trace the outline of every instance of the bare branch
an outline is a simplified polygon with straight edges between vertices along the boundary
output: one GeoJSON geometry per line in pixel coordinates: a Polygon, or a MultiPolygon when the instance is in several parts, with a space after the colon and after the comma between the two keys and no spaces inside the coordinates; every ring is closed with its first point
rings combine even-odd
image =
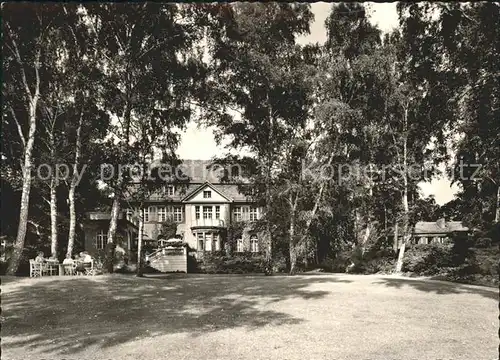
{"type": "Polygon", "coordinates": [[[137,59],[141,59],[144,56],[149,52],[171,40],[175,38],[180,36],[181,35],[176,35],[172,37],[168,37],[163,41],[162,41],[159,43],[152,46],[147,50],[145,51],[137,57],[137,59]]]}
{"type": "Polygon", "coordinates": [[[11,48],[7,45],[9,48],[13,53],[20,67],[20,71],[21,77],[26,93],[27,94],[30,101],[32,101],[33,96],[32,96],[30,88],[29,88],[27,80],[23,62],[21,58],[19,50],[16,42],[11,36],[12,45],[13,43],[13,48],[11,48]]]}
{"type": "Polygon", "coordinates": [[[35,93],[33,97],[34,100],[37,101],[39,97],[40,85],[40,75],[39,73],[40,65],[41,47],[38,47],[35,58],[35,74],[36,78],[35,89],[35,93]]]}
{"type": "Polygon", "coordinates": [[[15,112],[11,105],[10,107],[9,105],[9,109],[14,120],[16,124],[19,135],[24,149],[26,146],[26,141],[22,131],[22,129],[18,120],[15,114],[15,112]]]}

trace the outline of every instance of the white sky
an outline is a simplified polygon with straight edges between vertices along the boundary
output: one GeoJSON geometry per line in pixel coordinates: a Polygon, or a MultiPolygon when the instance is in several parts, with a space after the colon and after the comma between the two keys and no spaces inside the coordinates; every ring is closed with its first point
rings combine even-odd
{"type": "MultiPolygon", "coordinates": [[[[179,157],[185,159],[198,159],[207,160],[215,156],[220,156],[227,153],[227,149],[217,145],[214,140],[213,129],[207,128],[198,128],[194,122],[191,122],[182,136],[178,152],[179,157]]],[[[391,3],[371,3],[369,2],[364,5],[368,5],[371,21],[376,24],[382,31],[387,32],[398,26],[398,21],[395,2],[391,3]]],[[[315,16],[315,20],[311,25],[311,34],[300,38],[297,41],[303,44],[316,42],[323,43],[326,41],[326,31],[324,23],[330,11],[331,3],[317,2],[310,5],[315,16]]],[[[444,177],[440,177],[429,183],[421,183],[420,187],[424,196],[434,195],[438,204],[443,204],[453,199],[455,194],[458,190],[457,186],[450,187],[450,181],[444,177]]]]}

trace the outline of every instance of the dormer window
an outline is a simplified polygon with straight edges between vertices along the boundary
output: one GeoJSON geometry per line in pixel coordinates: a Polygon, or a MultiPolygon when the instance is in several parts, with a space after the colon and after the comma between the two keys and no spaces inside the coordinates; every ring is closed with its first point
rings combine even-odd
{"type": "Polygon", "coordinates": [[[207,190],[206,190],[204,191],[203,192],[203,198],[207,199],[211,198],[211,191],[207,190]]]}
{"type": "Polygon", "coordinates": [[[164,191],[165,195],[169,196],[173,196],[175,193],[175,189],[174,185],[167,185],[164,187],[164,191]]]}
{"type": "Polygon", "coordinates": [[[236,167],[231,167],[231,176],[234,177],[238,177],[240,176],[239,167],[240,166],[234,166],[236,167]]]}

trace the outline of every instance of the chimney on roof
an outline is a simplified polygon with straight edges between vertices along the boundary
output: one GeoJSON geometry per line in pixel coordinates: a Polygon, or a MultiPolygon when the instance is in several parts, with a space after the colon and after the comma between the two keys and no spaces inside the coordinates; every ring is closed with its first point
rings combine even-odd
{"type": "Polygon", "coordinates": [[[446,227],[446,222],[445,218],[440,218],[440,219],[436,221],[436,224],[439,226],[437,227],[444,228],[446,227]]]}

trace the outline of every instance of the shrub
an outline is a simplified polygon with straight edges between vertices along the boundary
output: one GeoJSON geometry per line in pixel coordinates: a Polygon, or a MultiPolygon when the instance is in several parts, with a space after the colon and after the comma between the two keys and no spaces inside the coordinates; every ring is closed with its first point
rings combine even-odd
{"type": "Polygon", "coordinates": [[[363,273],[365,274],[386,273],[384,274],[392,273],[395,267],[396,259],[392,256],[385,256],[371,259],[364,262],[364,269],[363,273]]]}
{"type": "Polygon", "coordinates": [[[244,253],[233,256],[227,256],[221,253],[206,253],[198,263],[197,266],[199,272],[218,274],[232,274],[255,273],[259,273],[264,272],[264,264],[265,260],[263,256],[249,253],[244,253]]]}
{"type": "Polygon", "coordinates": [[[136,266],[134,263],[133,265],[127,264],[120,264],[119,267],[118,265],[114,271],[114,272],[120,274],[132,274],[136,272],[136,266]]]}
{"type": "Polygon", "coordinates": [[[453,258],[452,246],[447,244],[419,244],[410,248],[405,255],[402,271],[406,272],[410,272],[425,275],[430,275],[438,273],[440,268],[452,266],[453,258]]]}
{"type": "Polygon", "coordinates": [[[477,248],[487,248],[491,247],[493,242],[491,238],[485,237],[484,237],[476,240],[474,246],[477,248]]]}
{"type": "Polygon", "coordinates": [[[5,261],[1,260],[0,263],[0,275],[5,275],[7,269],[8,263],[5,261]]]}
{"type": "Polygon", "coordinates": [[[272,269],[274,273],[286,273],[288,270],[289,266],[289,262],[288,258],[284,255],[280,253],[276,255],[275,255],[273,260],[272,269]]]}
{"type": "Polygon", "coordinates": [[[346,268],[350,265],[350,258],[346,252],[341,252],[334,256],[328,256],[319,263],[316,267],[326,271],[324,272],[342,273],[346,272],[346,268]]]}
{"type": "Polygon", "coordinates": [[[482,275],[489,275],[493,276],[498,277],[498,268],[499,264],[498,260],[500,257],[500,252],[498,246],[488,248],[484,249],[474,249],[475,261],[477,268],[477,272],[482,275]]]}
{"type": "Polygon", "coordinates": [[[199,273],[200,271],[197,260],[194,255],[188,253],[187,260],[187,272],[190,273],[199,273]]]}
{"type": "Polygon", "coordinates": [[[405,256],[405,260],[403,266],[403,271],[411,272],[420,275],[442,275],[448,280],[462,282],[468,282],[473,283],[480,277],[484,277],[490,279],[498,277],[498,260],[499,252],[497,247],[481,248],[474,248],[470,246],[475,243],[470,240],[462,238],[460,239],[455,239],[454,243],[449,245],[438,244],[426,245],[418,245],[410,248],[405,256]]]}
{"type": "Polygon", "coordinates": [[[391,273],[395,266],[396,259],[392,248],[380,248],[376,245],[363,252],[361,247],[356,247],[352,252],[351,256],[347,259],[349,263],[347,267],[350,273],[368,274],[383,273],[391,273]]]}

